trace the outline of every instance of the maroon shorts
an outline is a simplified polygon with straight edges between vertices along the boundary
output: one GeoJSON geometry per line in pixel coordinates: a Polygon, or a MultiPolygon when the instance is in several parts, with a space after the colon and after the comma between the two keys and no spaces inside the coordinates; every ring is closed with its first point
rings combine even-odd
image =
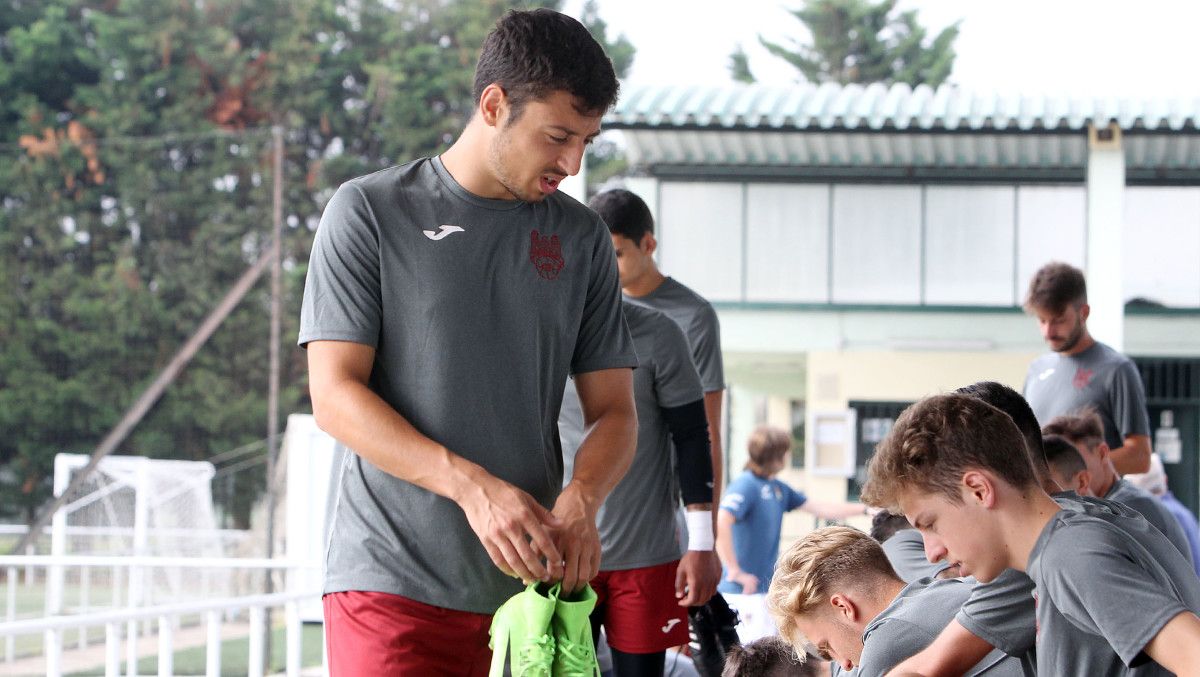
{"type": "Polygon", "coordinates": [[[686,644],[688,640],[687,608],[679,605],[675,593],[675,578],[679,561],[673,561],[665,564],[625,570],[601,571],[591,584],[598,596],[597,608],[610,646],[625,653],[638,654],[651,653],[686,644]]]}
{"type": "Polygon", "coordinates": [[[332,677],[401,676],[486,676],[492,656],[488,645],[491,616],[436,607],[397,595],[377,592],[347,591],[324,595],[323,602],[329,672],[332,677]]]}

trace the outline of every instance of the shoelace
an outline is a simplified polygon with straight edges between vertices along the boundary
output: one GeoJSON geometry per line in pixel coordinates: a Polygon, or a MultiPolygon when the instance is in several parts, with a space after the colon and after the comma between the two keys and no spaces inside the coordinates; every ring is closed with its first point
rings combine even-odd
{"type": "Polygon", "coordinates": [[[554,677],[593,677],[599,674],[592,647],[567,640],[560,640],[557,649],[558,662],[557,667],[561,668],[561,672],[554,677]]]}
{"type": "Polygon", "coordinates": [[[519,654],[512,668],[514,677],[551,677],[553,660],[555,655],[555,642],[548,634],[544,634],[518,648],[519,654]]]}

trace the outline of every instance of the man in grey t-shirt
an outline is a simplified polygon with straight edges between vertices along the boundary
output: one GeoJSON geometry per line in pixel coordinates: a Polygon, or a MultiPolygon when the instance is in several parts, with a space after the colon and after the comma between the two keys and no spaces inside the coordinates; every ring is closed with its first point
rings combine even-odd
{"type": "Polygon", "coordinates": [[[637,435],[631,369],[637,363],[620,308],[619,281],[610,241],[602,222],[581,204],[555,191],[562,179],[577,172],[586,146],[599,132],[601,117],[615,99],[618,86],[607,56],[577,20],[549,10],[507,13],[487,37],[476,69],[474,114],[460,137],[445,153],[349,181],[331,199],[316,233],[304,294],[299,342],[308,349],[311,398],[317,423],[342,444],[333,473],[326,548],[325,617],[332,674],[486,674],[491,658],[487,645],[490,615],[527,580],[561,580],[565,592],[578,590],[597,573],[601,553],[594,512],[628,467],[637,435]],[[556,423],[567,374],[574,373],[590,430],[575,459],[574,480],[563,489],[561,452],[556,423]]]}
{"type": "MultiPolygon", "coordinates": [[[[707,427],[699,377],[691,360],[687,340],[677,325],[663,314],[625,301],[622,305],[640,362],[634,374],[634,395],[639,421],[637,451],[629,471],[608,497],[596,517],[602,545],[601,573],[591,583],[598,597],[592,625],[604,626],[617,675],[662,674],[665,649],[688,643],[687,607],[705,604],[714,593],[720,576],[711,530],[712,492],[707,427]],[[690,534],[687,552],[681,557],[675,517],[681,496],[690,517],[689,525],[705,533],[690,534]]],[[[559,422],[566,464],[565,480],[571,477],[575,452],[581,443],[584,429],[582,409],[573,383],[568,383],[559,422]]]]}
{"type": "Polygon", "coordinates": [[[1128,358],[1091,337],[1085,325],[1091,309],[1087,302],[1086,282],[1082,271],[1064,263],[1050,263],[1039,270],[1031,281],[1025,304],[1026,310],[1036,317],[1042,337],[1053,351],[1038,358],[1031,364],[1024,384],[1024,394],[1043,426],[1056,416],[1077,413],[1087,409],[1096,411],[1102,419],[1105,441],[1111,450],[1114,463],[1120,474],[1148,471],[1151,451],[1150,429],[1143,384],[1135,366],[1128,358]]]}
{"type": "MultiPolygon", "coordinates": [[[[820,657],[835,662],[834,674],[851,671],[859,677],[882,677],[896,665],[926,647],[951,620],[970,593],[971,584],[960,579],[938,580],[924,579],[907,584],[896,575],[880,545],[868,535],[850,527],[829,527],[812,531],[788,549],[780,558],[767,595],[768,606],[783,636],[793,642],[801,654],[808,646],[820,657]]],[[[995,650],[964,673],[970,675],[1022,675],[1021,665],[995,650]]]]}
{"type": "Polygon", "coordinates": [[[701,379],[710,434],[715,497],[720,498],[723,476],[721,417],[725,384],[718,317],[711,303],[684,285],[660,272],[653,257],[657,244],[655,237],[653,216],[643,200],[629,190],[615,189],[597,194],[588,204],[606,221],[615,247],[623,292],[629,301],[664,313],[679,325],[688,339],[695,365],[701,379]]]}

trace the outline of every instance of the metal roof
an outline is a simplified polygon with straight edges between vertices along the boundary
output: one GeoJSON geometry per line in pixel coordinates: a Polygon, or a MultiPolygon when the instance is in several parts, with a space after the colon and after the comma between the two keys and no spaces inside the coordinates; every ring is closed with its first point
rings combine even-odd
{"type": "Polygon", "coordinates": [[[1092,123],[1103,127],[1113,120],[1124,130],[1175,131],[1200,127],[1200,98],[1167,98],[1143,100],[1124,98],[1049,96],[1007,96],[977,93],[946,85],[933,89],[923,84],[913,89],[905,84],[840,85],[828,83],[820,85],[802,84],[788,87],[738,84],[703,86],[626,86],[619,101],[604,121],[609,128],[652,127],[684,127],[822,130],[945,130],[1078,131],[1092,123]]]}
{"type": "Polygon", "coordinates": [[[1161,99],[1157,100],[979,95],[948,86],[934,90],[928,87],[823,84],[786,87],[754,85],[692,86],[627,86],[619,102],[605,119],[606,128],[623,130],[630,161],[658,176],[833,179],[852,178],[1035,181],[1081,181],[1087,169],[1089,124],[1104,127],[1113,122],[1120,126],[1129,183],[1200,183],[1200,99],[1161,99]]]}

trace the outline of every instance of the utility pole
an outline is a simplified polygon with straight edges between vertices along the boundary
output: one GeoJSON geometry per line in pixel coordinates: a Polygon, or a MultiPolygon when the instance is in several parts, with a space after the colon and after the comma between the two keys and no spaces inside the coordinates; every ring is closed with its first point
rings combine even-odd
{"type": "MultiPolygon", "coordinates": [[[[273,148],[273,235],[271,247],[271,286],[269,368],[267,460],[266,467],[266,496],[267,500],[266,523],[266,558],[271,559],[274,554],[274,542],[276,502],[276,463],[278,454],[281,316],[282,276],[282,239],[283,161],[284,139],[283,128],[277,125],[272,128],[273,148]]],[[[272,613],[266,608],[264,670],[270,672],[272,613]]],[[[272,594],[274,570],[267,569],[265,594],[272,594]]]]}

